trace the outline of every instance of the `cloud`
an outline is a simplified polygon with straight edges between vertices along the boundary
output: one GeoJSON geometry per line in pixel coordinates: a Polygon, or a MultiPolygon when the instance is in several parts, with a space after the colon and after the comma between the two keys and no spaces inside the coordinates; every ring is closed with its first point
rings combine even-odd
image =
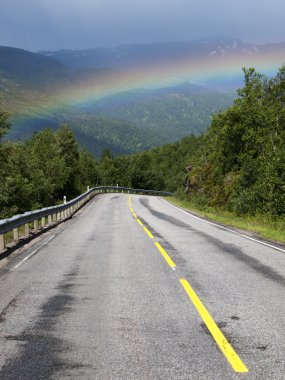
{"type": "Polygon", "coordinates": [[[56,0],[0,0],[0,44],[23,47],[30,50],[72,48],[84,48],[100,46],[113,46],[127,43],[178,40],[188,40],[218,35],[230,35],[238,37],[247,42],[265,42],[282,40],[285,35],[285,26],[282,15],[284,14],[285,6],[284,0],[190,0],[56,0]]]}

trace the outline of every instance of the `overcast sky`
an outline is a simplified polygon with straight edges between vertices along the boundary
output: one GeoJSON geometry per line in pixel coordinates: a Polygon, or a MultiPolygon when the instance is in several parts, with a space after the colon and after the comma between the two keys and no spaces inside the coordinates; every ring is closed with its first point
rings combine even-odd
{"type": "Polygon", "coordinates": [[[0,45],[13,46],[35,51],[39,50],[80,49],[104,46],[115,46],[129,43],[154,42],[197,39],[219,35],[227,35],[239,38],[246,42],[260,43],[285,41],[285,0],[0,0],[0,45]]]}

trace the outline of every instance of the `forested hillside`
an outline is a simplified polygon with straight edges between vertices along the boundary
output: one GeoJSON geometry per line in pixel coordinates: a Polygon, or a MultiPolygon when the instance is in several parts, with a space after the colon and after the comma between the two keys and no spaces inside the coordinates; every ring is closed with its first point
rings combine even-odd
{"type": "Polygon", "coordinates": [[[144,130],[136,127],[133,123],[123,120],[106,116],[96,116],[89,113],[82,113],[74,110],[67,115],[57,115],[54,117],[49,116],[45,117],[38,117],[28,120],[18,121],[17,126],[12,129],[8,134],[8,138],[14,141],[22,141],[30,138],[36,132],[46,128],[56,131],[59,125],[68,124],[72,129],[81,147],[88,150],[94,156],[99,158],[103,150],[107,148],[111,150],[114,156],[142,151],[161,144],[162,142],[157,134],[153,133],[150,129],[146,128],[144,130]],[[126,140],[126,134],[128,137],[126,140]]]}
{"type": "Polygon", "coordinates": [[[197,135],[202,133],[207,129],[211,122],[211,114],[227,109],[233,102],[234,98],[234,93],[226,93],[205,87],[192,85],[188,84],[188,86],[184,85],[157,90],[149,91],[135,91],[110,97],[96,103],[89,108],[96,114],[106,115],[128,121],[137,126],[138,130],[146,132],[145,141],[142,138],[142,142],[150,141],[147,133],[151,132],[158,142],[154,145],[158,146],[162,144],[176,141],[188,135],[193,134],[197,135]]]}

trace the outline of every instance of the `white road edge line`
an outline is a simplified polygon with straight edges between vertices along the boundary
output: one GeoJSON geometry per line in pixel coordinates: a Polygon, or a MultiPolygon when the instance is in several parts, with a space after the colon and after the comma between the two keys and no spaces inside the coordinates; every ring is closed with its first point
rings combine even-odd
{"type": "Polygon", "coordinates": [[[29,259],[39,251],[42,246],[46,246],[48,243],[49,242],[56,236],[54,235],[52,235],[46,242],[42,244],[43,245],[32,252],[26,257],[22,260],[16,265],[11,269],[13,270],[19,268],[23,263],[29,259]]]}
{"type": "Polygon", "coordinates": [[[56,235],[53,235],[46,241],[49,242],[56,237],[54,236],[56,235]]]}
{"type": "Polygon", "coordinates": [[[285,253],[285,249],[280,248],[276,246],[270,244],[248,236],[233,230],[229,228],[225,227],[213,222],[208,221],[202,218],[192,214],[189,210],[189,212],[182,209],[178,207],[163,199],[160,200],[176,209],[194,218],[202,221],[213,226],[215,226],[232,233],[236,235],[240,236],[246,239],[256,242],[260,244],[282,252],[285,253]]]}

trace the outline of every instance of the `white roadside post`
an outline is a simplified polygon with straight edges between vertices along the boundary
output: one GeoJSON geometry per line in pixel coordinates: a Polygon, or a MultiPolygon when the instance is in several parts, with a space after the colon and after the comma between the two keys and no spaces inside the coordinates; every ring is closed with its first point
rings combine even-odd
{"type": "MultiPolygon", "coordinates": [[[[65,209],[63,212],[63,219],[62,217],[63,220],[67,218],[66,211],[65,209]]],[[[67,203],[67,199],[65,195],[63,198],[63,203],[66,204],[67,203]]]]}
{"type": "Polygon", "coordinates": [[[3,251],[4,251],[5,247],[5,239],[3,234],[1,235],[0,236],[0,252],[3,251]]]}
{"type": "Polygon", "coordinates": [[[14,228],[13,231],[13,240],[16,242],[20,241],[19,240],[19,233],[18,228],[14,228]]]}
{"type": "Polygon", "coordinates": [[[26,223],[25,226],[25,237],[28,237],[30,233],[30,228],[29,223],[26,223]]]}

